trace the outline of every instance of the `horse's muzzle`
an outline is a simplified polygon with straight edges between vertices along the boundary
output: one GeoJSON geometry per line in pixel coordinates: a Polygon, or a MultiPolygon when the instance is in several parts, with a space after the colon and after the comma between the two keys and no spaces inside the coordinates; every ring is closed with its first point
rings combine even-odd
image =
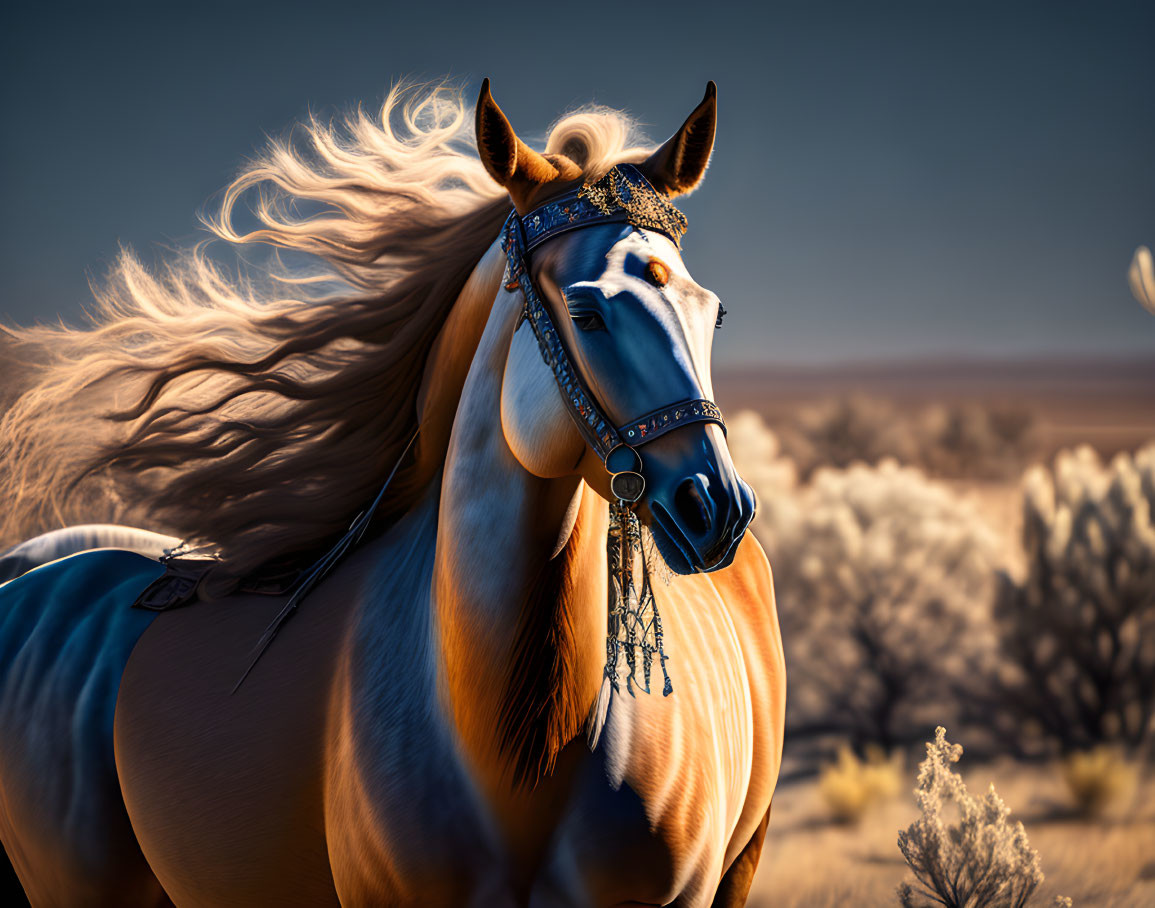
{"type": "Polygon", "coordinates": [[[720,429],[712,425],[697,424],[676,430],[646,445],[642,452],[647,493],[644,502],[649,514],[648,522],[657,547],[670,568],[677,573],[711,572],[729,566],[755,512],[755,498],[751,488],[737,475],[720,429]]]}

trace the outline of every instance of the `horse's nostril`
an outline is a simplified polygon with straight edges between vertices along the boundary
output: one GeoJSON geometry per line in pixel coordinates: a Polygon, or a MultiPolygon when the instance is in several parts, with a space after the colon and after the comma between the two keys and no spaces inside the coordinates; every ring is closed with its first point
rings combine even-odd
{"type": "Polygon", "coordinates": [[[674,496],[674,506],[683,523],[685,530],[695,534],[704,534],[710,527],[710,516],[707,504],[703,499],[701,488],[694,478],[687,478],[678,487],[674,496]]]}

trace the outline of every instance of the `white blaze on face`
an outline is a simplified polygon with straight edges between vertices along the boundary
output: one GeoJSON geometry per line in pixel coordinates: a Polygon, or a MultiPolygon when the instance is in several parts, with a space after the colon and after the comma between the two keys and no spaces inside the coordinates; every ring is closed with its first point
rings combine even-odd
{"type": "MultiPolygon", "coordinates": [[[[550,241],[539,250],[535,279],[553,321],[564,338],[572,365],[607,418],[618,425],[684,399],[712,398],[711,348],[719,306],[718,297],[693,281],[676,245],[662,234],[616,225],[571,232],[550,241]],[[580,324],[588,311],[605,320],[604,330],[580,324]],[[647,270],[657,267],[660,280],[647,270]]],[[[505,437],[514,456],[527,470],[541,477],[556,477],[575,472],[586,448],[559,393],[550,367],[543,361],[536,338],[526,322],[510,322],[518,325],[512,334],[502,387],[501,416],[505,437]]],[[[589,481],[604,476],[592,461],[579,467],[589,481]]],[[[521,294],[498,294],[515,301],[520,313],[521,294]]],[[[720,449],[725,450],[720,430],[716,430],[720,449]]]]}
{"type": "Polygon", "coordinates": [[[711,348],[719,302],[716,295],[696,283],[689,273],[677,247],[664,235],[652,231],[634,230],[611,248],[606,259],[606,269],[596,282],[607,298],[626,292],[645,305],[666,330],[671,354],[683,369],[697,379],[705,398],[713,399],[711,375],[711,348]],[[657,259],[670,273],[669,282],[662,288],[655,287],[642,275],[637,274],[636,259],[644,263],[657,259]],[[631,269],[631,258],[636,262],[631,269]]]}

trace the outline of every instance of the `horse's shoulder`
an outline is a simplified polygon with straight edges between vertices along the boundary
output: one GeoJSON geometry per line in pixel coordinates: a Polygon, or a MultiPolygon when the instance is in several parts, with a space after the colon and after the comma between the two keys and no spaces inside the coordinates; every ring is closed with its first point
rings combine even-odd
{"type": "Polygon", "coordinates": [[[703,611],[712,616],[707,622],[714,632],[740,649],[748,667],[781,675],[782,645],[770,566],[764,551],[752,534],[747,533],[737,550],[732,564],[719,571],[683,576],[660,593],[660,601],[670,596],[680,608],[691,609],[696,615],[703,611]]]}
{"type": "Polygon", "coordinates": [[[758,698],[768,698],[775,725],[780,725],[781,713],[784,708],[785,668],[781,635],[775,600],[771,568],[765,552],[753,534],[747,533],[730,567],[709,576],[725,606],[741,643],[753,694],[758,698]]]}

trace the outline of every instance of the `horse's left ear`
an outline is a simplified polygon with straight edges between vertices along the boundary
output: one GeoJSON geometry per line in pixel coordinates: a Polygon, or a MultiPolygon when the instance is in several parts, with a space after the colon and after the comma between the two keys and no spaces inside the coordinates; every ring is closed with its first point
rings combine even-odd
{"type": "Polygon", "coordinates": [[[711,80],[707,85],[704,97],[679,130],[647,159],[639,167],[655,188],[671,197],[689,192],[696,188],[704,176],[714,144],[717,117],[716,84],[711,80]]]}

